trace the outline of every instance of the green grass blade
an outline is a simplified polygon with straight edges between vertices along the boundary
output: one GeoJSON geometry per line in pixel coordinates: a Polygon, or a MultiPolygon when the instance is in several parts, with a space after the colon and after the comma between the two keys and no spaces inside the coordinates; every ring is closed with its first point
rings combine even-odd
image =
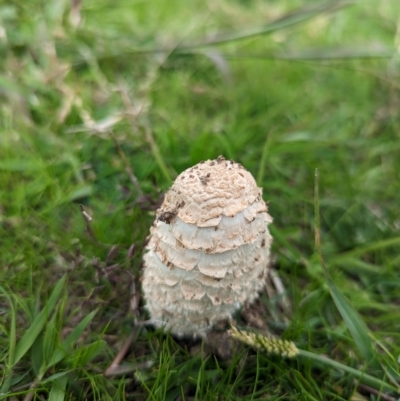
{"type": "Polygon", "coordinates": [[[157,143],[152,133],[152,129],[149,124],[145,124],[144,126],[145,136],[146,134],[146,139],[150,146],[153,156],[157,163],[164,177],[168,183],[171,183],[173,180],[165,162],[163,156],[157,143]]]}
{"type": "Polygon", "coordinates": [[[283,53],[274,54],[270,57],[277,59],[294,60],[336,60],[351,59],[374,58],[388,58],[393,56],[395,50],[383,45],[375,44],[371,46],[359,47],[330,47],[332,48],[323,47],[304,49],[283,53]]]}
{"type": "Polygon", "coordinates": [[[12,301],[10,301],[11,310],[11,314],[10,337],[9,357],[10,367],[11,365],[11,361],[14,360],[15,351],[16,345],[16,316],[15,309],[14,305],[12,301]]]}
{"type": "Polygon", "coordinates": [[[297,348],[295,344],[291,341],[281,339],[264,335],[249,331],[239,330],[236,327],[232,326],[230,332],[232,338],[240,341],[256,349],[261,350],[269,354],[273,354],[281,356],[283,358],[296,358],[300,357],[309,359],[348,373],[367,385],[379,390],[383,389],[393,391],[398,391],[398,388],[386,382],[379,378],[370,375],[362,371],[348,366],[324,356],[311,352],[297,348]]]}
{"type": "Polygon", "coordinates": [[[359,256],[364,255],[370,252],[374,252],[387,249],[387,248],[400,245],[400,237],[398,236],[391,238],[377,241],[360,246],[354,249],[340,254],[336,256],[333,256],[332,260],[336,263],[345,263],[349,259],[359,256]]]}
{"type": "Polygon", "coordinates": [[[349,303],[333,282],[330,276],[322,255],[321,244],[320,216],[319,197],[319,173],[317,168],[315,171],[314,194],[315,242],[316,251],[318,255],[331,296],[349,331],[360,353],[368,364],[376,370],[381,371],[381,368],[376,358],[376,354],[370,338],[368,334],[368,329],[366,325],[359,315],[349,303]]]}
{"type": "Polygon", "coordinates": [[[400,390],[389,383],[387,383],[380,379],[353,368],[331,359],[324,356],[313,353],[305,350],[299,349],[298,352],[298,356],[320,362],[326,365],[345,372],[350,374],[355,377],[363,383],[373,388],[380,390],[385,390],[397,392],[400,390]]]}
{"type": "Polygon", "coordinates": [[[52,388],[49,395],[49,401],[63,401],[65,398],[66,393],[65,392],[68,379],[69,378],[65,375],[61,377],[60,377],[54,381],[52,388]]]}
{"type": "Polygon", "coordinates": [[[77,354],[75,360],[74,358],[74,363],[76,363],[80,366],[84,366],[88,363],[94,358],[104,349],[106,345],[105,341],[101,340],[99,340],[87,346],[80,350],[79,354],[77,354]]]}
{"type": "Polygon", "coordinates": [[[46,378],[41,381],[41,384],[44,384],[56,381],[57,380],[70,374],[71,372],[71,370],[66,370],[68,371],[64,371],[56,373],[55,373],[46,378]]]}
{"type": "Polygon", "coordinates": [[[265,139],[265,140],[262,153],[258,171],[257,176],[257,182],[258,186],[262,187],[264,175],[265,166],[266,166],[267,157],[269,150],[270,146],[271,136],[272,135],[268,134],[265,139]]]}
{"type": "Polygon", "coordinates": [[[31,365],[36,376],[39,376],[42,370],[44,363],[45,354],[44,347],[45,342],[43,333],[40,333],[37,337],[35,341],[33,343],[30,349],[31,363],[31,365]]]}
{"type": "Polygon", "coordinates": [[[375,369],[382,370],[376,358],[376,353],[372,344],[371,338],[368,334],[368,328],[357,312],[356,312],[343,295],[334,284],[332,280],[327,276],[326,281],[328,286],[333,300],[347,327],[360,353],[367,362],[375,369]]]}
{"type": "Polygon", "coordinates": [[[81,336],[83,332],[89,324],[97,312],[97,309],[85,317],[67,337],[62,343],[59,348],[55,350],[48,364],[48,368],[56,364],[62,360],[66,356],[70,353],[73,344],[78,341],[81,336]]]}
{"type": "Polygon", "coordinates": [[[45,325],[49,316],[49,315],[54,308],[64,287],[66,280],[66,275],[64,275],[55,287],[45,307],[39,314],[32,323],[21,339],[16,346],[14,358],[11,365],[14,365],[26,354],[33,344],[45,325]]]}
{"type": "Polygon", "coordinates": [[[0,287],[0,290],[4,295],[7,299],[10,307],[11,319],[10,325],[9,340],[9,346],[8,353],[9,351],[8,361],[9,361],[8,365],[3,373],[3,377],[4,381],[2,383],[0,390],[0,394],[7,393],[10,387],[12,379],[12,362],[14,359],[15,350],[16,342],[16,315],[14,303],[10,296],[9,296],[7,291],[2,287],[0,287]]]}
{"type": "MultiPolygon", "coordinates": [[[[5,374],[5,378],[0,389],[0,397],[1,397],[7,393],[8,392],[12,382],[12,375],[10,371],[6,371],[5,374]]],[[[0,398],[1,399],[3,398],[0,398]]]]}
{"type": "Polygon", "coordinates": [[[210,40],[200,41],[195,44],[178,46],[176,50],[185,49],[189,49],[225,43],[240,40],[251,38],[257,36],[269,34],[299,24],[315,17],[323,13],[337,10],[354,4],[354,1],[339,1],[338,0],[321,2],[315,6],[303,8],[292,12],[270,23],[258,28],[252,28],[238,32],[231,32],[217,36],[217,37],[210,40]]]}
{"type": "Polygon", "coordinates": [[[16,344],[16,315],[15,306],[13,301],[6,290],[2,287],[0,285],[0,291],[3,293],[7,300],[10,308],[11,318],[10,326],[9,339],[9,358],[8,356],[9,362],[9,366],[11,366],[14,359],[14,356],[16,344]]]}

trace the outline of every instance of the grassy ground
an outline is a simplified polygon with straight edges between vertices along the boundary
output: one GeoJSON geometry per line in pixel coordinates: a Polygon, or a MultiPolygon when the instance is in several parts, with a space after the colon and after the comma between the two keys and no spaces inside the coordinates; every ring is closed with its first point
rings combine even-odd
{"type": "MultiPolygon", "coordinates": [[[[0,399],[177,400],[396,400],[400,393],[399,216],[400,171],[399,2],[394,0],[367,0],[359,3],[294,0],[202,1],[54,0],[0,1],[0,368],[0,399]],[[151,329],[142,330],[135,338],[118,374],[107,378],[103,374],[131,332],[134,316],[129,307],[131,283],[139,284],[142,249],[157,204],[178,173],[197,162],[222,155],[242,163],[257,178],[274,218],[273,265],[285,285],[292,312],[281,308],[281,298],[262,295],[261,304],[270,333],[294,342],[302,352],[291,360],[243,345],[226,361],[151,329]],[[89,234],[79,204],[93,217],[89,234]],[[315,226],[321,237],[321,247],[314,239],[315,226]],[[320,173],[316,192],[315,168],[320,173]]],[[[139,320],[147,319],[141,306],[139,320]]]]}

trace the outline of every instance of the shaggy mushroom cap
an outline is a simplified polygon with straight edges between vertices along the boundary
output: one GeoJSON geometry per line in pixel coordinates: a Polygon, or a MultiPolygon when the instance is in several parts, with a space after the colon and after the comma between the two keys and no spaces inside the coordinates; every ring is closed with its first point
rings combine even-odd
{"type": "Polygon", "coordinates": [[[267,211],[267,206],[262,198],[262,189],[258,188],[253,176],[239,164],[220,157],[216,160],[207,160],[181,173],[165,196],[163,204],[157,212],[157,217],[151,229],[151,235],[144,258],[143,290],[147,308],[155,325],[166,329],[179,336],[204,336],[216,322],[226,319],[246,302],[252,302],[264,286],[269,260],[269,251],[272,240],[267,227],[272,220],[267,211]]]}

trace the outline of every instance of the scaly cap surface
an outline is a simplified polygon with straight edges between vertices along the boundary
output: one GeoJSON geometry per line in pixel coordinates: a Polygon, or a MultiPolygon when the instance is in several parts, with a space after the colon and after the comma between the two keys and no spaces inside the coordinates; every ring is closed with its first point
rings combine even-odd
{"type": "Polygon", "coordinates": [[[258,187],[252,175],[239,164],[221,157],[216,160],[209,160],[198,164],[186,170],[177,177],[171,188],[167,193],[158,214],[161,219],[176,215],[185,223],[194,224],[198,227],[213,227],[218,225],[222,216],[233,217],[261,198],[262,190],[258,187]]]}
{"type": "Polygon", "coordinates": [[[151,230],[151,235],[144,257],[143,289],[147,308],[155,325],[166,329],[179,336],[204,336],[216,322],[230,317],[244,302],[252,302],[264,286],[270,255],[269,250],[272,239],[268,230],[268,224],[273,221],[267,212],[267,207],[261,196],[262,190],[258,188],[252,175],[239,164],[220,157],[216,160],[203,162],[185,171],[177,177],[172,187],[167,193],[151,230]]]}

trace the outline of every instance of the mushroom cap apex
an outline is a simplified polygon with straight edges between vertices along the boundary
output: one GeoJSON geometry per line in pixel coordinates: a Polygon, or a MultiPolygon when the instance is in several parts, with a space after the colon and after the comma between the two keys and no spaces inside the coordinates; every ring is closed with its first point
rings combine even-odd
{"type": "Polygon", "coordinates": [[[165,221],[177,215],[184,223],[195,224],[199,227],[214,227],[218,225],[222,216],[233,217],[255,202],[261,200],[262,194],[262,189],[258,187],[252,175],[242,165],[219,156],[216,160],[208,160],[200,163],[182,172],[176,179],[170,189],[166,194],[162,205],[158,212],[158,219],[165,221]]]}

